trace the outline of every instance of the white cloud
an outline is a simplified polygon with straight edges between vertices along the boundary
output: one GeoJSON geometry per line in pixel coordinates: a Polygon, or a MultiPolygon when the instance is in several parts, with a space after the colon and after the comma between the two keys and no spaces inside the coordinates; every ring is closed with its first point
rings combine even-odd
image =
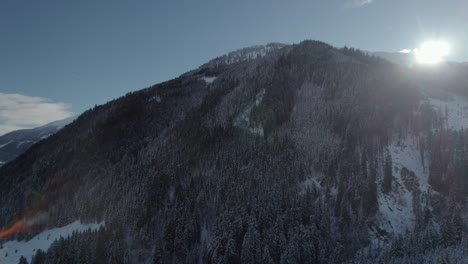
{"type": "Polygon", "coordinates": [[[54,102],[50,99],[37,97],[32,97],[19,94],[14,94],[0,93],[0,135],[4,134],[17,129],[29,128],[46,124],[50,122],[67,118],[74,114],[70,111],[71,105],[59,102],[54,102]]]}
{"type": "Polygon", "coordinates": [[[370,4],[374,2],[374,0],[349,0],[347,4],[348,6],[353,7],[360,7],[365,5],[370,4]]]}
{"type": "Polygon", "coordinates": [[[412,50],[410,49],[405,49],[398,51],[401,53],[406,53],[407,54],[412,52],[412,50]]]}

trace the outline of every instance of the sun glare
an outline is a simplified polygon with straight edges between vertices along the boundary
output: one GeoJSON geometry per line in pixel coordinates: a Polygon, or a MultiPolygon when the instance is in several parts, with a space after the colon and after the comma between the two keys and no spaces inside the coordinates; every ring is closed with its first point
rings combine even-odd
{"type": "Polygon", "coordinates": [[[420,47],[414,50],[415,57],[418,63],[431,65],[441,63],[445,57],[450,54],[450,45],[445,41],[440,41],[430,40],[432,41],[427,41],[423,43],[420,47]]]}

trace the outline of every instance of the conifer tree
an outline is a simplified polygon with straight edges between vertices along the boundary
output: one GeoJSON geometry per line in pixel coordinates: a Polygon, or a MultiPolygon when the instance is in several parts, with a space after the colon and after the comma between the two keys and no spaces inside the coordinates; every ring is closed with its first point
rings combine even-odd
{"type": "Polygon", "coordinates": [[[391,155],[387,152],[385,160],[384,171],[384,177],[383,181],[382,190],[384,193],[389,193],[387,192],[391,191],[392,183],[392,177],[393,179],[392,170],[392,162],[391,155]]]}
{"type": "Polygon", "coordinates": [[[21,256],[19,262],[19,264],[28,264],[28,263],[27,259],[23,256],[21,256]]]}

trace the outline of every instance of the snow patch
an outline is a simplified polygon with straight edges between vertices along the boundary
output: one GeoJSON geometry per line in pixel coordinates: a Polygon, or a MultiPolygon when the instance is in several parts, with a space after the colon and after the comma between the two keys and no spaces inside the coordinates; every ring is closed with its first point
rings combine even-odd
{"type": "Polygon", "coordinates": [[[468,129],[468,98],[463,97],[452,93],[446,93],[447,98],[442,99],[438,98],[433,98],[429,97],[427,100],[436,111],[442,113],[443,116],[446,117],[447,127],[455,130],[468,129]]]}
{"type": "Polygon", "coordinates": [[[153,102],[160,103],[162,101],[160,96],[159,95],[155,95],[153,96],[147,100],[149,101],[147,102],[153,102]]]}
{"type": "Polygon", "coordinates": [[[322,189],[322,187],[318,181],[311,176],[307,178],[307,179],[300,183],[300,189],[299,193],[300,195],[304,195],[308,192],[306,191],[313,188],[320,190],[322,189]]]}
{"type": "Polygon", "coordinates": [[[266,91],[267,90],[263,89],[256,95],[256,99],[255,104],[256,106],[260,105],[260,104],[263,100],[264,94],[265,96],[266,91]]]}
{"type": "Polygon", "coordinates": [[[250,132],[257,135],[262,136],[264,135],[263,127],[259,126],[255,126],[253,127],[251,126],[250,117],[253,106],[254,105],[248,105],[244,111],[240,113],[238,117],[234,119],[234,126],[246,129],[250,132]]]}
{"type": "Polygon", "coordinates": [[[171,185],[169,188],[168,195],[170,201],[173,202],[174,202],[175,196],[175,187],[171,185]]]}
{"type": "Polygon", "coordinates": [[[408,174],[414,173],[415,182],[414,188],[422,193],[429,192],[428,175],[428,169],[425,169],[424,164],[428,165],[427,157],[422,157],[417,147],[418,137],[410,136],[403,140],[395,141],[386,148],[392,159],[392,165],[393,181],[391,193],[385,194],[379,191],[378,198],[380,227],[384,229],[389,233],[400,234],[414,229],[416,217],[414,212],[413,203],[413,192],[407,188],[407,183],[402,177],[402,170],[408,174]]]}
{"type": "Polygon", "coordinates": [[[251,120],[250,119],[251,113],[254,106],[259,106],[261,103],[265,94],[265,89],[262,89],[256,96],[255,102],[248,105],[234,120],[234,126],[242,128],[247,130],[251,133],[262,137],[264,136],[264,129],[262,125],[260,124],[252,124],[251,120]]]}
{"type": "Polygon", "coordinates": [[[392,191],[388,196],[380,192],[379,191],[378,199],[379,209],[381,220],[381,228],[385,229],[389,233],[401,234],[407,231],[411,231],[414,229],[415,221],[415,216],[413,210],[412,201],[412,197],[411,193],[407,191],[400,190],[397,192],[392,191]]]}
{"type": "Polygon", "coordinates": [[[206,225],[203,225],[201,228],[200,237],[200,241],[203,242],[207,242],[211,240],[211,236],[210,233],[207,228],[206,225]]]}
{"type": "MultiPolygon", "coordinates": [[[[418,150],[417,143],[418,137],[408,137],[404,140],[399,142],[395,142],[388,146],[388,150],[392,158],[393,172],[394,177],[401,180],[401,171],[404,167],[415,174],[416,177],[419,181],[419,185],[421,192],[425,192],[429,189],[428,179],[429,173],[429,169],[427,165],[429,164],[429,160],[426,156],[422,157],[420,151],[418,150]],[[424,163],[427,166],[423,166],[424,163]]],[[[399,182],[402,184],[404,182],[399,182]]]]}
{"type": "Polygon", "coordinates": [[[66,237],[71,235],[74,231],[81,232],[85,231],[89,229],[96,230],[105,225],[104,223],[84,224],[79,221],[76,221],[68,225],[58,228],[54,228],[49,230],[45,230],[28,241],[8,241],[3,244],[3,248],[0,249],[0,263],[5,264],[17,264],[21,256],[23,256],[28,260],[29,264],[39,248],[44,251],[47,251],[54,241],[60,239],[60,237],[66,238],[66,237]]]}
{"type": "Polygon", "coordinates": [[[250,122],[250,113],[252,109],[252,106],[248,106],[244,111],[240,113],[238,117],[234,119],[234,126],[243,127],[248,126],[248,125],[250,122]]]}
{"type": "Polygon", "coordinates": [[[7,143],[0,145],[0,148],[2,148],[12,143],[14,141],[8,141],[7,143]]]}
{"type": "Polygon", "coordinates": [[[28,140],[24,140],[26,141],[21,141],[17,143],[17,148],[18,148],[22,145],[28,143],[33,143],[36,141],[28,140]]]}
{"type": "Polygon", "coordinates": [[[200,79],[204,81],[208,84],[212,84],[215,80],[217,77],[207,77],[205,76],[200,79]]]}

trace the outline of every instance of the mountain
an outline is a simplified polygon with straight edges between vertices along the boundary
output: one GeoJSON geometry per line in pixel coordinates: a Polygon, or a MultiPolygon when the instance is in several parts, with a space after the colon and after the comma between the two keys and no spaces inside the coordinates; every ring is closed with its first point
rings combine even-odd
{"type": "MultiPolygon", "coordinates": [[[[36,144],[15,160],[0,168],[0,226],[7,228],[0,232],[4,245],[27,245],[32,238],[40,238],[61,226],[69,233],[73,223],[100,225],[100,229],[77,232],[54,243],[46,252],[35,253],[35,263],[45,260],[49,263],[379,263],[466,263],[468,164],[468,109],[466,68],[450,64],[438,69],[423,67],[409,68],[355,49],[338,49],[320,41],[306,41],[293,45],[267,45],[243,49],[215,59],[175,79],[135,92],[85,112],[72,123],[48,138],[36,144]]],[[[26,248],[8,248],[0,249],[0,261],[6,261],[17,250],[32,255],[26,248]]]]}
{"type": "Polygon", "coordinates": [[[13,131],[6,134],[0,136],[0,166],[14,159],[23,153],[33,145],[39,141],[44,139],[55,133],[66,125],[73,121],[76,117],[72,117],[66,119],[52,122],[43,126],[31,129],[25,129],[13,131]]]}

